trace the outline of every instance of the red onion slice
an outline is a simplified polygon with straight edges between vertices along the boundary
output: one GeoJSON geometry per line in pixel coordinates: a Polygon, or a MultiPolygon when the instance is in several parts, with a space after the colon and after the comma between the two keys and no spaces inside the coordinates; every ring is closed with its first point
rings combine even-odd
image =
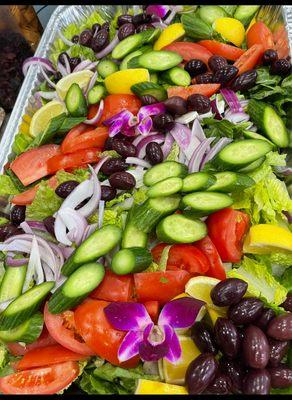
{"type": "Polygon", "coordinates": [[[36,282],[36,284],[44,283],[44,275],[42,267],[40,255],[39,248],[37,240],[35,236],[33,236],[31,244],[30,256],[29,260],[26,274],[25,281],[23,285],[22,293],[23,293],[28,290],[32,280],[33,278],[36,282]]]}
{"type": "Polygon", "coordinates": [[[39,57],[29,57],[23,62],[22,71],[24,76],[26,75],[28,70],[31,65],[41,65],[50,72],[54,73],[56,72],[52,64],[48,59],[39,57]]]}
{"type": "Polygon", "coordinates": [[[100,170],[100,169],[105,162],[111,157],[107,156],[102,158],[101,159],[94,168],[95,173],[98,174],[98,173],[100,170]]]}
{"type": "Polygon", "coordinates": [[[52,82],[41,66],[40,67],[41,73],[43,74],[44,78],[48,83],[49,85],[55,89],[56,89],[56,84],[52,82]]]}
{"type": "Polygon", "coordinates": [[[81,71],[88,68],[86,67],[89,66],[92,62],[90,60],[86,59],[87,60],[84,60],[76,66],[72,72],[74,73],[80,71],[81,71]]]}
{"type": "Polygon", "coordinates": [[[98,225],[97,223],[93,223],[95,224],[88,225],[86,229],[85,230],[84,235],[82,239],[83,242],[85,240],[97,229],[98,225]]]}
{"type": "Polygon", "coordinates": [[[6,265],[14,267],[18,267],[24,265],[26,265],[28,263],[28,259],[27,258],[15,259],[13,257],[9,256],[7,256],[6,261],[6,265]]]}
{"type": "Polygon", "coordinates": [[[92,195],[90,199],[83,207],[78,210],[79,213],[85,217],[87,217],[93,213],[97,208],[101,197],[101,186],[99,181],[97,175],[92,167],[89,164],[89,168],[91,171],[92,175],[90,179],[92,183],[93,187],[93,191],[92,195]]]}
{"type": "Polygon", "coordinates": [[[220,90],[220,92],[226,101],[229,106],[231,111],[234,113],[238,113],[243,112],[243,108],[242,108],[240,103],[235,92],[229,89],[224,88],[220,90]]]}
{"type": "Polygon", "coordinates": [[[31,228],[27,222],[25,221],[23,221],[20,225],[20,226],[23,230],[24,232],[29,234],[33,234],[33,232],[31,228]]]}
{"type": "Polygon", "coordinates": [[[174,127],[170,132],[173,137],[178,144],[180,148],[184,153],[189,161],[191,157],[195,148],[197,148],[200,143],[200,141],[192,131],[186,126],[182,124],[177,123],[176,122],[174,127]]]}
{"type": "Polygon", "coordinates": [[[208,153],[203,160],[201,166],[201,170],[205,165],[206,163],[214,158],[219,151],[232,141],[232,139],[224,137],[225,138],[220,138],[218,141],[211,149],[208,153]]]}
{"type": "Polygon", "coordinates": [[[66,38],[61,32],[62,31],[59,31],[59,35],[61,39],[66,45],[70,46],[74,45],[74,43],[66,38]]]}
{"type": "Polygon", "coordinates": [[[89,119],[87,119],[83,122],[86,124],[92,125],[96,125],[100,119],[102,115],[104,108],[104,102],[102,98],[99,105],[99,107],[96,114],[93,118],[89,119]]]}
{"type": "Polygon", "coordinates": [[[199,114],[195,111],[191,111],[175,119],[175,122],[183,124],[187,124],[193,121],[197,118],[198,118],[199,114]]]}
{"type": "Polygon", "coordinates": [[[218,106],[217,97],[211,101],[211,107],[212,111],[215,115],[215,119],[220,120],[222,120],[222,117],[220,112],[218,108],[218,106]]]}
{"type": "Polygon", "coordinates": [[[79,184],[70,194],[64,201],[59,209],[64,208],[69,208],[74,209],[82,202],[93,195],[93,182],[88,179],[79,184]]]}
{"type": "Polygon", "coordinates": [[[96,81],[98,75],[97,71],[95,71],[93,76],[91,78],[88,84],[85,94],[85,96],[87,96],[90,90],[93,88],[96,81]]]}
{"type": "Polygon", "coordinates": [[[174,142],[174,138],[171,133],[167,133],[165,139],[164,143],[162,147],[162,151],[163,153],[164,159],[168,156],[171,150],[172,146],[174,142]]]}
{"type": "Polygon", "coordinates": [[[101,200],[100,199],[99,205],[98,222],[98,228],[100,229],[102,227],[104,214],[105,206],[105,201],[101,200]]]}
{"type": "Polygon", "coordinates": [[[143,137],[142,135],[142,138],[136,147],[137,147],[137,154],[138,158],[142,159],[145,157],[146,153],[146,148],[147,144],[151,142],[155,142],[159,144],[164,142],[165,136],[166,135],[154,133],[153,134],[149,134],[147,137],[143,137]]]}
{"type": "Polygon", "coordinates": [[[57,66],[57,70],[61,73],[62,77],[64,77],[68,75],[68,73],[66,67],[59,61],[58,60],[57,66]]]}
{"type": "Polygon", "coordinates": [[[48,92],[44,91],[39,91],[34,94],[35,97],[40,97],[44,98],[48,100],[54,100],[52,99],[56,98],[56,91],[52,91],[48,92]]]}
{"type": "Polygon", "coordinates": [[[112,41],[107,45],[104,49],[97,53],[95,53],[95,57],[98,59],[100,59],[104,57],[110,53],[112,52],[112,51],[119,42],[118,35],[119,34],[116,34],[112,41]]]}
{"type": "Polygon", "coordinates": [[[201,125],[198,119],[195,119],[193,123],[192,130],[192,135],[193,135],[199,139],[199,141],[202,141],[206,139],[206,137],[201,125]]]}
{"type": "Polygon", "coordinates": [[[56,228],[55,229],[55,234],[58,241],[63,244],[71,246],[73,241],[77,245],[81,245],[83,235],[86,228],[87,224],[86,218],[79,214],[77,211],[70,208],[63,208],[58,211],[57,217],[55,223],[56,228]],[[58,218],[62,220],[62,224],[57,223],[58,218]]]}
{"type": "Polygon", "coordinates": [[[47,231],[45,227],[43,222],[37,221],[27,221],[27,224],[33,229],[35,229],[46,232],[47,231]]]}
{"type": "Polygon", "coordinates": [[[135,164],[142,167],[147,168],[151,168],[151,164],[148,162],[137,157],[127,157],[125,161],[126,163],[131,164],[135,164]]]}
{"type": "Polygon", "coordinates": [[[189,163],[189,171],[190,173],[194,172],[198,172],[200,169],[200,165],[202,161],[206,151],[207,147],[216,139],[213,137],[210,138],[206,139],[200,143],[200,145],[194,150],[193,154],[189,163]]]}
{"type": "Polygon", "coordinates": [[[146,9],[146,13],[151,15],[152,13],[160,18],[164,18],[169,11],[170,9],[170,7],[166,5],[149,5],[146,9]]]}

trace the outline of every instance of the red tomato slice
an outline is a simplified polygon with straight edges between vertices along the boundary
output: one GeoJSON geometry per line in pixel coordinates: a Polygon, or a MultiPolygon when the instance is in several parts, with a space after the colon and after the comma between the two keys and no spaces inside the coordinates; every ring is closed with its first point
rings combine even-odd
{"type": "Polygon", "coordinates": [[[198,59],[202,61],[207,65],[208,65],[208,61],[209,59],[213,54],[210,50],[205,47],[204,47],[199,44],[190,42],[174,42],[164,47],[163,50],[173,51],[179,54],[185,60],[183,61],[188,61],[192,59],[198,59]]]}
{"type": "Polygon", "coordinates": [[[254,44],[258,44],[263,46],[264,50],[270,49],[274,49],[274,44],[273,35],[271,31],[262,21],[257,22],[251,26],[246,35],[247,45],[248,48],[251,48],[254,44]]]}
{"type": "Polygon", "coordinates": [[[87,130],[78,136],[74,138],[65,138],[61,146],[61,150],[63,154],[69,153],[73,153],[80,150],[85,149],[96,147],[103,148],[106,140],[108,137],[108,127],[99,127],[98,128],[92,129],[88,131],[87,130]]]}
{"type": "MultiPolygon", "coordinates": [[[[34,199],[39,186],[40,185],[37,185],[32,188],[26,191],[14,196],[11,201],[13,204],[18,205],[28,205],[32,203],[34,199]]],[[[58,186],[58,181],[56,177],[57,176],[54,176],[47,180],[49,186],[54,189],[58,186]]]]}
{"type": "Polygon", "coordinates": [[[49,159],[47,163],[48,169],[50,174],[56,173],[58,171],[62,169],[67,170],[73,168],[79,167],[85,164],[91,163],[95,163],[99,161],[99,154],[101,150],[100,148],[90,148],[88,149],[80,150],[70,154],[60,154],[53,157],[49,159]]]}
{"type": "Polygon", "coordinates": [[[0,378],[0,392],[4,394],[34,394],[38,395],[55,394],[68,386],[79,374],[79,368],[77,362],[71,361],[46,367],[33,369],[19,372],[0,378]]]}
{"type": "Polygon", "coordinates": [[[248,215],[240,211],[229,208],[225,208],[210,215],[207,219],[208,232],[209,236],[216,247],[221,258],[225,262],[232,262],[234,263],[239,262],[242,256],[242,245],[244,237],[249,227],[249,219],[248,215]]]}
{"type": "Polygon", "coordinates": [[[119,362],[117,355],[119,347],[126,333],[113,328],[108,321],[104,313],[104,308],[111,303],[100,300],[87,299],[80,305],[76,309],[74,314],[77,331],[78,330],[88,346],[95,352],[95,354],[105,359],[115,365],[120,365],[126,368],[136,366],[139,359],[136,357],[124,363],[119,362]]]}
{"type": "Polygon", "coordinates": [[[137,297],[138,302],[144,302],[154,300],[158,301],[160,304],[164,304],[172,299],[176,296],[184,291],[186,282],[191,278],[191,274],[184,270],[180,270],[176,271],[154,272],[138,273],[134,274],[134,278],[137,297]]]}
{"type": "Polygon", "coordinates": [[[53,144],[48,144],[27,151],[23,153],[19,156],[12,162],[10,166],[11,170],[15,173],[24,186],[26,186],[44,177],[49,174],[48,164],[48,160],[55,156],[59,155],[61,153],[60,146],[53,144]]]}
{"type": "Polygon", "coordinates": [[[125,302],[134,301],[134,284],[132,275],[117,275],[111,271],[107,270],[104,278],[100,285],[90,294],[92,298],[111,302],[116,301],[120,301],[125,302]]]}
{"type": "Polygon", "coordinates": [[[179,96],[185,99],[187,99],[190,95],[195,94],[201,94],[209,97],[211,96],[219,90],[220,86],[220,84],[194,84],[196,85],[191,85],[187,87],[175,86],[171,87],[167,89],[168,97],[179,96]]]}
{"type": "Polygon", "coordinates": [[[259,44],[255,44],[247,50],[233,65],[237,67],[239,70],[238,75],[240,75],[245,72],[249,70],[254,68],[261,60],[262,56],[264,52],[264,47],[259,44]]]}
{"type": "Polygon", "coordinates": [[[219,55],[226,58],[226,59],[234,61],[238,59],[244,52],[245,51],[237,47],[219,42],[214,40],[203,40],[198,42],[199,44],[207,49],[215,55],[219,55]]]}
{"type": "Polygon", "coordinates": [[[208,259],[210,264],[210,268],[209,269],[206,273],[206,275],[212,277],[222,280],[226,279],[226,275],[221,259],[217,250],[215,246],[211,240],[207,235],[206,237],[194,243],[195,248],[196,247],[203,252],[208,259]]]}
{"type": "Polygon", "coordinates": [[[35,349],[44,347],[56,344],[56,342],[48,332],[48,331],[45,326],[44,326],[43,330],[39,338],[33,343],[22,346],[21,344],[16,342],[14,343],[8,343],[6,344],[9,350],[12,355],[17,356],[23,355],[29,351],[35,349]]]}
{"type": "Polygon", "coordinates": [[[56,342],[60,344],[64,347],[74,352],[87,356],[94,355],[93,351],[85,344],[83,338],[77,333],[74,317],[74,311],[67,311],[61,314],[51,314],[48,310],[48,306],[46,303],[44,310],[44,318],[45,324],[49,332],[56,342]]]}
{"type": "Polygon", "coordinates": [[[273,34],[273,38],[275,45],[275,50],[277,51],[278,57],[279,59],[286,58],[289,56],[289,42],[286,29],[285,28],[284,24],[281,24],[276,30],[273,34]]]}
{"type": "Polygon", "coordinates": [[[57,364],[69,361],[76,361],[85,360],[86,356],[76,353],[58,344],[49,346],[35,349],[33,349],[27,352],[23,357],[16,365],[16,370],[23,370],[55,364],[57,364]]]}
{"type": "Polygon", "coordinates": [[[154,323],[157,323],[158,318],[159,314],[160,307],[159,306],[159,302],[157,301],[146,301],[148,302],[144,302],[144,306],[146,307],[147,311],[154,323]]]}

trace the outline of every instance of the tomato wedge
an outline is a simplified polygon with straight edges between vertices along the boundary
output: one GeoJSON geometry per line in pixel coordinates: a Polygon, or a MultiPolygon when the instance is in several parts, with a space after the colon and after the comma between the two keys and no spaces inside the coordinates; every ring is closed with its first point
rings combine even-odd
{"type": "Polygon", "coordinates": [[[264,52],[264,47],[260,44],[255,44],[247,50],[234,64],[239,70],[237,75],[240,75],[245,72],[249,70],[254,68],[261,60],[262,56],[264,52]]]}
{"type": "Polygon", "coordinates": [[[55,394],[65,388],[74,380],[75,380],[79,373],[79,368],[77,362],[71,361],[63,363],[19,372],[0,378],[0,392],[4,394],[34,394],[38,395],[55,394]]]}
{"type": "MultiPolygon", "coordinates": [[[[37,185],[32,188],[27,190],[26,191],[16,195],[12,198],[11,202],[16,205],[28,205],[32,203],[34,199],[39,186],[40,185],[37,185]]],[[[58,181],[56,177],[57,176],[54,176],[47,180],[49,186],[54,189],[58,186],[58,181]]]]}
{"type": "Polygon", "coordinates": [[[189,42],[174,42],[164,47],[162,50],[166,50],[175,52],[179,54],[185,60],[183,61],[188,61],[192,59],[198,59],[202,61],[207,65],[208,65],[208,61],[209,59],[213,54],[210,50],[205,47],[200,45],[200,44],[189,42]]]}
{"type": "Polygon", "coordinates": [[[107,270],[104,278],[100,285],[90,294],[92,298],[111,302],[114,301],[120,301],[125,302],[134,301],[134,284],[132,275],[117,275],[111,271],[107,270]]]}
{"type": "Polygon", "coordinates": [[[139,273],[134,274],[134,278],[137,297],[138,302],[144,302],[148,301],[155,300],[159,302],[159,304],[164,304],[172,299],[176,296],[184,291],[186,282],[191,278],[191,274],[184,270],[179,270],[175,271],[155,272],[139,273]]]}
{"type": "Polygon", "coordinates": [[[76,353],[58,344],[49,346],[35,349],[33,349],[27,352],[19,362],[17,362],[16,367],[17,370],[23,370],[55,364],[61,363],[69,361],[76,361],[85,360],[86,356],[76,353]]]}
{"type": "Polygon", "coordinates": [[[285,28],[284,24],[281,24],[276,30],[273,34],[273,38],[275,45],[275,50],[277,51],[278,57],[279,59],[286,58],[289,56],[289,42],[286,29],[285,28]]]}
{"type": "Polygon", "coordinates": [[[271,31],[266,25],[266,24],[261,21],[257,22],[251,26],[246,35],[247,47],[250,48],[255,44],[258,44],[263,46],[264,50],[270,49],[274,49],[275,46],[274,43],[273,35],[271,31]]]}
{"type": "Polygon", "coordinates": [[[103,148],[106,140],[108,137],[108,127],[99,127],[88,131],[87,130],[78,136],[74,138],[65,138],[61,146],[61,150],[64,154],[71,153],[75,152],[79,150],[86,149],[94,147],[98,147],[103,148]]]}
{"type": "Polygon", "coordinates": [[[31,350],[40,348],[56,344],[56,342],[48,332],[48,331],[45,326],[44,326],[43,330],[39,338],[34,342],[30,344],[27,344],[23,346],[19,343],[15,342],[6,344],[9,350],[12,355],[17,356],[23,355],[29,351],[31,350]]]}
{"type": "Polygon", "coordinates": [[[95,353],[97,355],[115,365],[119,365],[127,368],[136,366],[139,360],[138,356],[126,362],[122,363],[119,362],[117,355],[119,347],[126,333],[113,328],[108,321],[104,313],[104,308],[111,303],[100,300],[87,299],[80,305],[76,309],[74,315],[77,330],[82,336],[86,343],[95,353]]]}
{"type": "Polygon", "coordinates": [[[18,156],[10,165],[11,170],[14,172],[24,186],[26,186],[50,174],[48,166],[48,160],[55,156],[57,157],[61,153],[60,146],[53,144],[48,144],[27,151],[18,156]]]}
{"type": "Polygon", "coordinates": [[[190,95],[195,94],[201,94],[209,97],[211,96],[219,90],[220,86],[220,84],[194,84],[196,85],[191,85],[187,87],[175,86],[171,87],[167,89],[168,97],[179,96],[185,99],[187,99],[190,95]]]}
{"type": "Polygon", "coordinates": [[[160,309],[158,301],[146,301],[148,302],[144,302],[144,306],[146,307],[147,311],[154,323],[157,323],[158,318],[159,314],[159,309],[160,309]]]}
{"type": "Polygon", "coordinates": [[[61,314],[51,314],[48,310],[48,306],[46,303],[44,310],[44,319],[47,330],[57,343],[61,344],[64,347],[74,352],[87,356],[94,355],[94,352],[85,344],[83,338],[77,333],[74,317],[74,311],[67,311],[61,314]]]}
{"type": "Polygon", "coordinates": [[[226,275],[221,259],[217,250],[214,244],[208,236],[206,236],[206,237],[194,243],[194,246],[203,252],[208,259],[209,261],[210,267],[208,271],[207,270],[206,275],[212,277],[222,280],[226,279],[226,275]]]}
{"type": "Polygon", "coordinates": [[[215,40],[203,40],[198,42],[199,44],[207,49],[212,53],[215,55],[218,55],[224,57],[229,60],[234,61],[244,54],[244,50],[234,46],[219,42],[215,40]]]}
{"type": "Polygon", "coordinates": [[[88,148],[90,149],[85,149],[77,151],[73,153],[67,154],[60,154],[53,157],[48,160],[47,165],[49,173],[52,174],[62,169],[67,170],[71,168],[79,167],[85,164],[91,163],[95,163],[99,161],[99,154],[101,150],[100,148],[88,148]]]}

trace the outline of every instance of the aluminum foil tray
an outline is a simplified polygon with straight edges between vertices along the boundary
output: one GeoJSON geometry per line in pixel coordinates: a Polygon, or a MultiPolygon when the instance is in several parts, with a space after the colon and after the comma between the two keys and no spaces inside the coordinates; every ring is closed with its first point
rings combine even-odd
{"type": "MultiPolygon", "coordinates": [[[[15,136],[18,132],[24,114],[32,115],[35,108],[35,103],[33,94],[40,82],[41,75],[38,66],[31,66],[25,78],[3,135],[0,145],[0,173],[7,162],[15,136]]],[[[45,57],[49,56],[51,47],[58,35],[58,33],[71,23],[81,21],[92,13],[93,10],[97,10],[110,19],[114,15],[115,9],[114,5],[95,6],[95,5],[74,5],[70,6],[60,6],[54,11],[46,28],[34,56],[45,57]]],[[[272,5],[268,6],[261,6],[256,18],[265,22],[273,32],[284,27],[287,33],[290,50],[290,57],[292,54],[292,6],[277,6],[272,5]]],[[[123,6],[126,12],[128,6],[123,6]]]]}

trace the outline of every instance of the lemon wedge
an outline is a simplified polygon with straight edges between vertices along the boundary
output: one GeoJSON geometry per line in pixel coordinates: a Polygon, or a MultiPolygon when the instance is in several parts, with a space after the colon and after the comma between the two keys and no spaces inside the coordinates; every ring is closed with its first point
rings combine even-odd
{"type": "Polygon", "coordinates": [[[185,31],[182,23],[175,23],[168,26],[168,27],[164,29],[155,43],[153,47],[153,50],[160,50],[164,47],[168,45],[182,37],[185,33],[185,31]]]}
{"type": "Polygon", "coordinates": [[[210,291],[211,293],[212,288],[220,282],[221,281],[215,278],[204,276],[198,276],[190,279],[187,283],[185,287],[185,292],[191,296],[192,297],[205,302],[208,305],[214,306],[210,296],[210,291]]]}
{"type": "Polygon", "coordinates": [[[42,107],[33,115],[29,128],[29,134],[34,137],[36,137],[42,132],[46,129],[51,119],[65,112],[66,112],[66,108],[64,104],[58,101],[54,100],[48,103],[42,107]]]}
{"type": "Polygon", "coordinates": [[[90,80],[94,74],[91,70],[82,70],[84,71],[79,71],[68,75],[59,80],[56,85],[56,90],[61,99],[64,100],[66,96],[67,92],[72,84],[74,83],[78,84],[81,89],[86,89],[88,85],[90,80]]]}
{"type": "Polygon", "coordinates": [[[238,47],[240,47],[243,42],[245,38],[245,29],[243,24],[238,20],[234,18],[227,17],[223,17],[215,20],[213,26],[214,30],[221,34],[224,38],[238,47]]]}
{"type": "Polygon", "coordinates": [[[251,227],[246,237],[244,242],[243,249],[244,253],[261,254],[268,254],[272,252],[287,251],[292,251],[292,233],[284,228],[275,225],[267,224],[258,224],[251,227]]]}
{"type": "Polygon", "coordinates": [[[148,70],[144,68],[138,68],[134,69],[121,70],[116,72],[106,77],[104,82],[107,90],[110,94],[132,94],[131,87],[135,84],[147,81],[150,81],[150,75],[148,70]]]}
{"type": "Polygon", "coordinates": [[[184,395],[188,394],[187,390],[182,386],[174,385],[160,382],[142,379],[139,379],[135,394],[168,394],[174,394],[172,395],[179,394],[184,394],[184,395]]]}

